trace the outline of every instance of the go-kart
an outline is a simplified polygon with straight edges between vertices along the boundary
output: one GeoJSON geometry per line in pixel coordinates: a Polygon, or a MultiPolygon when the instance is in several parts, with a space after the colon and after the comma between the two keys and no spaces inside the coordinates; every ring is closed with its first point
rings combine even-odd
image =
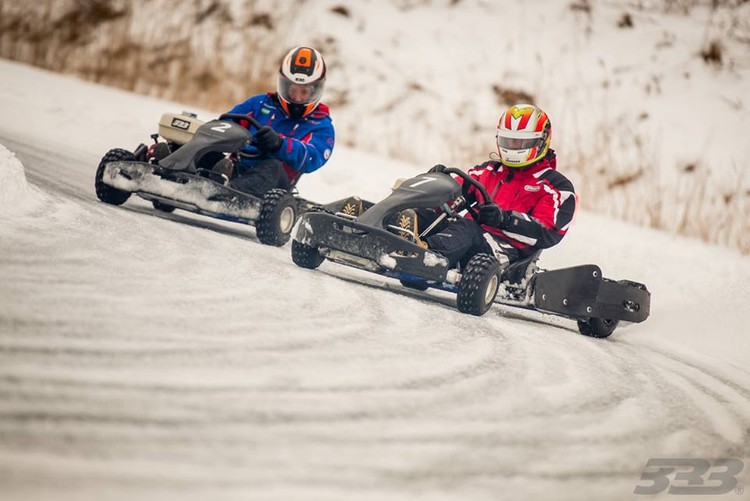
{"type": "MultiPolygon", "coordinates": [[[[438,220],[460,217],[463,209],[477,215],[477,207],[467,204],[469,186],[475,186],[485,200],[491,200],[484,187],[460,169],[448,168],[442,173],[422,174],[403,182],[385,199],[369,207],[357,217],[340,212],[317,210],[302,215],[297,224],[291,247],[292,259],[301,268],[314,269],[327,260],[397,279],[406,287],[421,290],[435,288],[456,293],[458,310],[466,314],[482,315],[495,303],[553,314],[576,320],[581,334],[594,337],[608,337],[621,321],[642,322],[648,317],[650,309],[650,294],[645,285],[627,280],[616,281],[604,278],[598,266],[590,264],[548,271],[537,266],[541,250],[503,267],[495,256],[482,253],[473,256],[463,268],[450,266],[445,257],[398,235],[403,229],[390,223],[398,212],[407,208],[432,209],[439,213],[438,220]],[[457,182],[450,174],[461,177],[464,183],[457,182]]],[[[423,238],[434,228],[433,224],[418,235],[423,238]]]]}
{"type": "Polygon", "coordinates": [[[246,115],[223,114],[218,119],[203,123],[192,113],[184,112],[178,115],[166,113],[160,118],[159,133],[151,136],[154,142],[150,148],[141,143],[133,152],[123,149],[113,149],[106,153],[98,165],[95,177],[96,197],[109,204],[122,205],[133,193],[151,202],[158,211],[169,212],[179,209],[211,217],[255,226],[258,240],[264,244],[280,246],[287,242],[298,215],[316,205],[298,196],[294,186],[289,190],[272,189],[260,197],[236,190],[226,185],[226,177],[212,170],[213,165],[227,154],[242,156],[242,148],[251,142],[252,132],[237,122],[244,121],[257,129],[261,126],[255,119],[246,115]]]}

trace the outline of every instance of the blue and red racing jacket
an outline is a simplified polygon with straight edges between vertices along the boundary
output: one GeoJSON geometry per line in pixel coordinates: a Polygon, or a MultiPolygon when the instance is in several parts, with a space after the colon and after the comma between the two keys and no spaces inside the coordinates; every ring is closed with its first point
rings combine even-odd
{"type": "Polygon", "coordinates": [[[241,165],[249,169],[261,160],[271,157],[280,159],[292,184],[301,174],[313,172],[323,166],[330,157],[335,143],[335,134],[328,107],[321,102],[312,113],[300,119],[289,118],[284,112],[275,93],[255,95],[232,108],[228,113],[245,114],[253,117],[262,125],[267,125],[274,129],[283,139],[282,146],[277,152],[269,154],[261,151],[252,144],[242,150],[252,158],[243,155],[240,159],[241,165]]]}

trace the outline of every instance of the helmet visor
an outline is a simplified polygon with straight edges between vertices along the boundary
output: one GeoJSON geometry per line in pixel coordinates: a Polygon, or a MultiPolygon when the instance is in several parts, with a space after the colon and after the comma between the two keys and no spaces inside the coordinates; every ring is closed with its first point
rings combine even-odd
{"type": "Polygon", "coordinates": [[[322,96],[325,80],[324,78],[310,83],[296,83],[291,81],[283,75],[279,74],[278,81],[278,92],[283,99],[293,104],[306,104],[319,101],[322,96]]]}
{"type": "Polygon", "coordinates": [[[541,144],[544,139],[540,137],[526,138],[510,137],[502,136],[498,134],[497,139],[497,143],[500,148],[510,150],[523,150],[530,149],[541,144]]]}

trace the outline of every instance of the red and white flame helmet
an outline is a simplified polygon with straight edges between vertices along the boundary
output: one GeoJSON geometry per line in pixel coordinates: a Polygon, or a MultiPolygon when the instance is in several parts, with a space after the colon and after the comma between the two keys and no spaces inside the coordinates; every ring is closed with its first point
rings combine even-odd
{"type": "Polygon", "coordinates": [[[314,110],[320,102],[325,84],[326,72],[326,66],[322,56],[317,50],[303,45],[290,50],[283,59],[279,70],[277,90],[281,105],[288,116],[295,118],[300,118],[306,116],[314,110]]]}
{"type": "Polygon", "coordinates": [[[508,167],[519,168],[527,166],[541,159],[546,155],[550,145],[551,137],[551,125],[547,114],[536,106],[529,104],[516,104],[507,109],[500,117],[497,127],[497,147],[502,163],[508,167]]]}

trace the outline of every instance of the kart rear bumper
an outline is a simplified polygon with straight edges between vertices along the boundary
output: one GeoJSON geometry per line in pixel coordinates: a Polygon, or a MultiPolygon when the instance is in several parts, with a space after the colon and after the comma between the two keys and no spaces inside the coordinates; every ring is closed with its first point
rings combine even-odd
{"type": "Polygon", "coordinates": [[[627,281],[615,281],[603,278],[601,270],[597,265],[583,265],[562,269],[541,272],[535,276],[534,305],[536,309],[578,319],[600,318],[638,323],[647,319],[650,312],[650,293],[644,285],[627,281]]]}

